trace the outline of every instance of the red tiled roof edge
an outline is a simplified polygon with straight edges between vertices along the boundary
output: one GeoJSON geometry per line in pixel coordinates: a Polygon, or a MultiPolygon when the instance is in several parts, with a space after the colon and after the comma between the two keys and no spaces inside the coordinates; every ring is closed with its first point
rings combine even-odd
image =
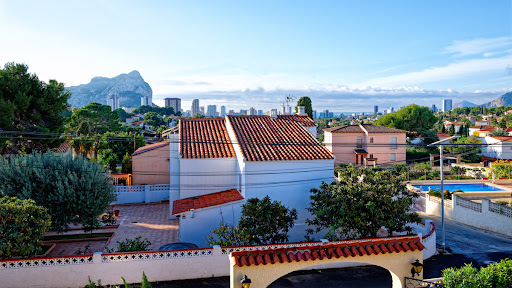
{"type": "Polygon", "coordinates": [[[138,148],[135,152],[131,154],[131,156],[135,156],[146,152],[160,148],[169,145],[170,141],[168,140],[165,141],[156,143],[148,145],[138,148]]]}
{"type": "Polygon", "coordinates": [[[294,247],[261,250],[241,251],[231,252],[231,256],[234,257],[235,262],[239,267],[263,264],[262,265],[296,261],[295,262],[328,258],[326,259],[345,257],[352,257],[375,254],[397,253],[417,250],[421,251],[425,248],[417,235],[407,236],[391,237],[376,239],[362,239],[352,242],[326,244],[314,246],[294,247]]]}
{"type": "Polygon", "coordinates": [[[224,118],[193,118],[189,119],[180,119],[179,132],[180,144],[179,153],[183,159],[225,158],[231,158],[236,157],[234,149],[227,131],[226,122],[224,118]]]}
{"type": "Polygon", "coordinates": [[[174,215],[190,211],[190,209],[199,209],[211,207],[228,203],[239,201],[244,199],[240,193],[237,189],[233,189],[229,190],[223,191],[207,194],[186,198],[181,199],[173,201],[172,215],[174,215]]]}
{"type": "Polygon", "coordinates": [[[277,115],[278,120],[279,119],[293,121],[300,123],[307,127],[316,127],[316,124],[313,119],[306,115],[301,115],[294,114],[290,115],[277,115]]]}

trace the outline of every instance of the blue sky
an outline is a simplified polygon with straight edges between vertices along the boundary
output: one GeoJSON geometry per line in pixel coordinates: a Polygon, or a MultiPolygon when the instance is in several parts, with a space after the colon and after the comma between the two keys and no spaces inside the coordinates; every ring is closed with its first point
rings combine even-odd
{"type": "Polygon", "coordinates": [[[155,104],[163,104],[162,99],[168,96],[180,96],[186,109],[194,97],[200,97],[201,105],[216,104],[238,109],[252,107],[267,109],[277,107],[286,94],[311,96],[316,110],[328,109],[336,111],[372,111],[373,104],[384,108],[415,103],[423,105],[440,104],[443,97],[452,98],[455,103],[463,99],[480,104],[512,90],[512,72],[506,69],[512,66],[512,5],[509,1],[192,1],[0,1],[0,64],[10,61],[27,63],[43,80],[56,79],[69,86],[88,83],[93,76],[111,77],[137,69],[153,89],[155,104]]]}

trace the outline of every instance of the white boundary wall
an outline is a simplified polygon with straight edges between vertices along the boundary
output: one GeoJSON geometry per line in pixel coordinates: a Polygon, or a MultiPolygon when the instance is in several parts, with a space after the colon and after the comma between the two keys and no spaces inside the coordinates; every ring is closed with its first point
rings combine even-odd
{"type": "Polygon", "coordinates": [[[117,196],[116,204],[140,203],[144,203],[159,202],[165,200],[169,200],[170,184],[162,184],[160,185],[146,185],[124,186],[115,186],[115,193],[117,196]]]}
{"type": "MultiPolygon", "coordinates": [[[[111,285],[122,284],[121,276],[125,278],[128,283],[140,283],[143,270],[151,282],[156,281],[167,281],[226,276],[230,275],[230,253],[234,251],[271,249],[293,247],[301,247],[326,243],[322,242],[304,242],[270,245],[231,247],[224,247],[216,246],[212,248],[132,253],[105,253],[98,252],[92,255],[69,257],[38,258],[0,261],[0,282],[2,287],[18,288],[33,287],[52,287],[56,288],[67,287],[83,287],[88,284],[88,278],[97,283],[101,280],[102,285],[111,285]]],[[[435,251],[435,227],[428,224],[432,229],[426,237],[422,237],[422,243],[426,248],[423,252],[423,258],[435,251]]],[[[365,265],[354,261],[353,265],[346,263],[341,263],[328,268],[365,265]]]]}
{"type": "MultiPolygon", "coordinates": [[[[468,225],[494,232],[512,236],[512,208],[493,203],[487,199],[482,199],[482,203],[474,202],[468,199],[463,198],[457,195],[453,195],[453,201],[445,200],[445,218],[452,220],[468,225]]],[[[441,209],[440,198],[429,196],[428,195],[426,203],[426,213],[441,216],[441,209]]]]}

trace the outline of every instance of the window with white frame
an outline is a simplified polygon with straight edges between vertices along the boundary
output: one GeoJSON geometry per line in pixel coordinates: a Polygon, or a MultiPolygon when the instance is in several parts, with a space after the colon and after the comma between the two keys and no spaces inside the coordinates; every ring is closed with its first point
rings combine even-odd
{"type": "Polygon", "coordinates": [[[390,149],[397,149],[397,137],[390,137],[390,149]]]}
{"type": "Polygon", "coordinates": [[[396,153],[390,153],[390,161],[396,161],[396,153]]]}

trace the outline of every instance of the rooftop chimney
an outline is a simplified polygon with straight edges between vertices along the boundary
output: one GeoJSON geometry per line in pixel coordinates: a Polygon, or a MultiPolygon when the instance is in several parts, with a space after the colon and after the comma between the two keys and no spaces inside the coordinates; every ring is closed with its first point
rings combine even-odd
{"type": "Polygon", "coordinates": [[[298,106],[298,115],[301,116],[306,116],[307,114],[305,112],[305,106],[298,106]]]}

